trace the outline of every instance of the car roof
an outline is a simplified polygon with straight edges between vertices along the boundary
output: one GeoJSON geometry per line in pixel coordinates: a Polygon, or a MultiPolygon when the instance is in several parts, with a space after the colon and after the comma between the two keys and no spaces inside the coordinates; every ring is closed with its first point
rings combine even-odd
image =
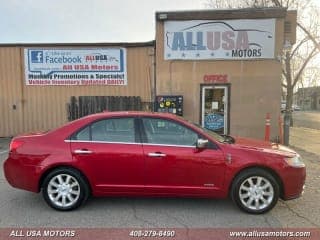
{"type": "Polygon", "coordinates": [[[100,120],[104,118],[121,117],[137,117],[141,116],[150,117],[162,117],[168,119],[174,119],[180,121],[182,120],[175,115],[170,113],[157,113],[153,112],[135,111],[104,111],[104,112],[88,115],[68,123],[61,127],[52,130],[47,133],[50,134],[57,134],[64,138],[69,135],[73,132],[80,127],[93,121],[100,120]]]}
{"type": "Polygon", "coordinates": [[[135,116],[158,117],[162,117],[174,119],[177,119],[177,116],[171,113],[162,113],[154,112],[136,111],[104,111],[104,112],[88,115],[87,117],[91,118],[95,118],[112,117],[118,117],[135,116]]]}

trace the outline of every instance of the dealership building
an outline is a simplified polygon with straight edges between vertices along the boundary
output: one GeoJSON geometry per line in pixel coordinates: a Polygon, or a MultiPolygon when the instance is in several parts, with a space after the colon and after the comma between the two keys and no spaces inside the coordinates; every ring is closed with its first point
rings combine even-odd
{"type": "Polygon", "coordinates": [[[278,117],[280,116],[282,67],[281,60],[284,51],[295,43],[296,27],[296,11],[288,11],[283,8],[269,8],[257,9],[247,9],[156,12],[156,35],[154,41],[135,43],[97,43],[77,44],[73,43],[59,44],[0,44],[0,137],[11,136],[26,132],[48,130],[59,126],[71,120],[93,112],[121,110],[142,110],[174,113],[219,133],[264,139],[265,119],[267,113],[271,114],[271,139],[275,139],[279,134],[278,117]]]}

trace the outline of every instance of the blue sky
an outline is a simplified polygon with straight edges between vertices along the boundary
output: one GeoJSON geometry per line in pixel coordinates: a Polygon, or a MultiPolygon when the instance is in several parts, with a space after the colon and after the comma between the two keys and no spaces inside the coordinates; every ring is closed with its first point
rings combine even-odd
{"type": "Polygon", "coordinates": [[[155,11],[170,10],[200,9],[204,7],[204,1],[200,0],[94,0],[0,0],[0,26],[1,32],[0,39],[0,43],[31,43],[35,42],[46,43],[69,42],[124,42],[147,41],[154,39],[155,31],[154,15],[155,11]]]}

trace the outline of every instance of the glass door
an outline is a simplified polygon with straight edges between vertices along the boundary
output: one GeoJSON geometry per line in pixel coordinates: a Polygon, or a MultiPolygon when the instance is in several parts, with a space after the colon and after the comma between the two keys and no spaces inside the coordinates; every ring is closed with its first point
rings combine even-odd
{"type": "Polygon", "coordinates": [[[228,90],[227,86],[217,86],[213,85],[211,86],[203,86],[201,90],[202,94],[201,104],[202,108],[201,118],[202,122],[202,126],[206,128],[214,131],[220,134],[227,134],[228,128],[227,129],[228,117],[228,90]]]}

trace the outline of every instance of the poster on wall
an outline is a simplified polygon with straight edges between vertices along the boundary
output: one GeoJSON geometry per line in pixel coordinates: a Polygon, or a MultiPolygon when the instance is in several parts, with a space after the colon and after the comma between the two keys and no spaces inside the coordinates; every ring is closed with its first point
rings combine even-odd
{"type": "Polygon", "coordinates": [[[275,19],[243,19],[239,20],[203,20],[181,21],[165,21],[164,26],[164,60],[191,60],[220,59],[227,60],[260,59],[270,59],[274,58],[275,44],[275,19]]]}
{"type": "Polygon", "coordinates": [[[126,49],[122,48],[101,48],[79,49],[47,49],[29,48],[24,50],[24,57],[25,77],[26,85],[127,85],[126,54],[126,49]]]}
{"type": "Polygon", "coordinates": [[[206,129],[209,129],[215,131],[223,131],[224,125],[224,115],[220,113],[211,113],[205,116],[204,124],[206,129]]]}

